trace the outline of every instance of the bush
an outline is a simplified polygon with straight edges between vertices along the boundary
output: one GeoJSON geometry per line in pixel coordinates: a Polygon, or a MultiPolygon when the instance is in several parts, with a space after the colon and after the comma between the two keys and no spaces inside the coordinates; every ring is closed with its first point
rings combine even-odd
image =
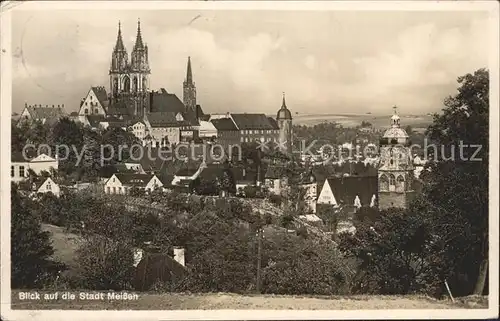
{"type": "Polygon", "coordinates": [[[262,292],[267,293],[291,295],[304,294],[326,295],[345,294],[344,290],[345,286],[345,278],[342,263],[343,258],[337,257],[331,247],[331,244],[318,244],[310,240],[305,240],[301,238],[287,236],[279,242],[267,246],[273,247],[265,251],[270,254],[272,262],[263,268],[263,273],[262,292]]]}
{"type": "Polygon", "coordinates": [[[113,290],[118,291],[132,288],[134,273],[134,255],[132,246],[123,241],[116,241],[100,236],[95,235],[89,237],[86,241],[77,251],[77,262],[82,272],[82,281],[86,288],[94,290],[113,290]]]}

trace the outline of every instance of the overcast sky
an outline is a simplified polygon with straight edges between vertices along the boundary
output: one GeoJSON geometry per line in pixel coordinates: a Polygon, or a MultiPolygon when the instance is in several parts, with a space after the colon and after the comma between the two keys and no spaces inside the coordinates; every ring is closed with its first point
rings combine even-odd
{"type": "Polygon", "coordinates": [[[208,113],[232,111],[273,113],[280,107],[282,92],[286,92],[287,104],[293,113],[391,113],[391,106],[398,105],[402,114],[417,114],[441,110],[444,97],[456,92],[456,77],[488,65],[488,15],[480,12],[377,12],[331,11],[117,11],[19,11],[12,14],[13,84],[13,111],[20,111],[25,104],[64,104],[69,111],[75,111],[91,85],[109,86],[108,73],[112,50],[116,41],[118,21],[121,21],[124,42],[130,55],[136,34],[137,21],[140,17],[143,40],[148,44],[152,89],[164,88],[182,98],[182,82],[185,77],[187,57],[191,55],[193,72],[198,94],[198,101],[208,113]]]}

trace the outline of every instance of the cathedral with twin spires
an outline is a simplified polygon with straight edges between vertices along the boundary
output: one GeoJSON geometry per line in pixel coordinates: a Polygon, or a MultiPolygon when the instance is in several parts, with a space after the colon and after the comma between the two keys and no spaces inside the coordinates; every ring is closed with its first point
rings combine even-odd
{"type": "Polygon", "coordinates": [[[188,57],[185,77],[183,84],[182,99],[163,88],[157,91],[151,89],[151,68],[149,63],[148,46],[143,40],[140,21],[138,21],[136,35],[130,56],[124,44],[121,26],[119,21],[116,41],[112,50],[109,72],[109,92],[102,86],[93,86],[81,101],[79,112],[74,116],[77,120],[93,128],[119,127],[132,132],[145,144],[161,145],[176,143],[183,141],[199,141],[208,140],[235,144],[255,142],[274,142],[284,154],[292,155],[292,115],[286,105],[284,94],[281,107],[274,118],[264,114],[250,113],[225,113],[222,117],[228,120],[218,121],[221,115],[205,114],[197,101],[197,89],[194,81],[191,57],[188,57]]]}
{"type": "Polygon", "coordinates": [[[148,45],[143,43],[140,25],[140,21],[138,21],[136,40],[131,53],[130,62],[128,58],[128,54],[123,42],[121,31],[121,23],[119,23],[117,40],[112,53],[110,71],[109,69],[110,91],[110,104],[117,103],[120,99],[131,99],[136,101],[138,106],[135,114],[141,114],[144,107],[144,102],[146,95],[149,90],[149,78],[151,73],[148,56],[148,45]]]}

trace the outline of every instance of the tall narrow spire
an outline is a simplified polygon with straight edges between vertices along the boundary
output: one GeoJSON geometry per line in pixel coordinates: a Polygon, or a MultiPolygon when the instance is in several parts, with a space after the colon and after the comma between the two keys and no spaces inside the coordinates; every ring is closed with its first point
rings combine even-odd
{"type": "Polygon", "coordinates": [[[282,103],[282,104],[281,108],[283,109],[287,109],[286,103],[285,100],[285,92],[283,92],[282,103]]]}
{"type": "Polygon", "coordinates": [[[188,56],[187,70],[186,79],[186,83],[191,84],[192,84],[192,79],[193,81],[192,74],[191,63],[190,56],[188,56]]]}
{"type": "Polygon", "coordinates": [[[115,46],[115,51],[120,51],[125,50],[123,43],[123,41],[121,31],[121,23],[119,20],[118,28],[119,26],[118,31],[117,40],[115,46]]]}
{"type": "Polygon", "coordinates": [[[140,24],[140,20],[138,20],[138,24],[136,40],[135,42],[134,49],[142,49],[144,47],[141,34],[140,24]]]}

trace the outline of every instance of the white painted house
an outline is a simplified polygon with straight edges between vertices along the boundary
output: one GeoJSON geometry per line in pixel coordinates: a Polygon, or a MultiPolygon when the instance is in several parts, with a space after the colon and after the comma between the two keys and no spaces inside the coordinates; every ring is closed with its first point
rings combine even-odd
{"type": "Polygon", "coordinates": [[[37,194],[40,193],[51,193],[58,197],[60,196],[60,189],[59,185],[54,182],[50,177],[46,177],[48,178],[43,178],[32,183],[32,191],[37,194]]]}
{"type": "Polygon", "coordinates": [[[163,188],[163,184],[159,178],[155,175],[149,174],[145,174],[115,173],[107,180],[104,186],[104,190],[106,194],[128,194],[132,188],[136,188],[148,192],[163,188]]]}
{"type": "Polygon", "coordinates": [[[322,204],[329,204],[334,206],[338,206],[338,203],[333,192],[328,179],[326,179],[321,190],[320,194],[319,194],[317,203],[322,204]]]}
{"type": "Polygon", "coordinates": [[[105,88],[101,86],[94,86],[96,87],[91,87],[87,94],[85,98],[83,98],[80,105],[80,109],[78,113],[82,122],[84,122],[85,116],[94,115],[99,115],[106,116],[107,100],[107,94],[105,88]]]}
{"type": "Polygon", "coordinates": [[[11,164],[11,180],[14,182],[19,182],[24,180],[28,177],[28,173],[29,169],[33,170],[37,175],[40,175],[42,171],[51,172],[51,169],[56,170],[58,169],[58,161],[57,156],[54,158],[42,153],[36,157],[24,156],[20,153],[12,153],[11,164]]]}

